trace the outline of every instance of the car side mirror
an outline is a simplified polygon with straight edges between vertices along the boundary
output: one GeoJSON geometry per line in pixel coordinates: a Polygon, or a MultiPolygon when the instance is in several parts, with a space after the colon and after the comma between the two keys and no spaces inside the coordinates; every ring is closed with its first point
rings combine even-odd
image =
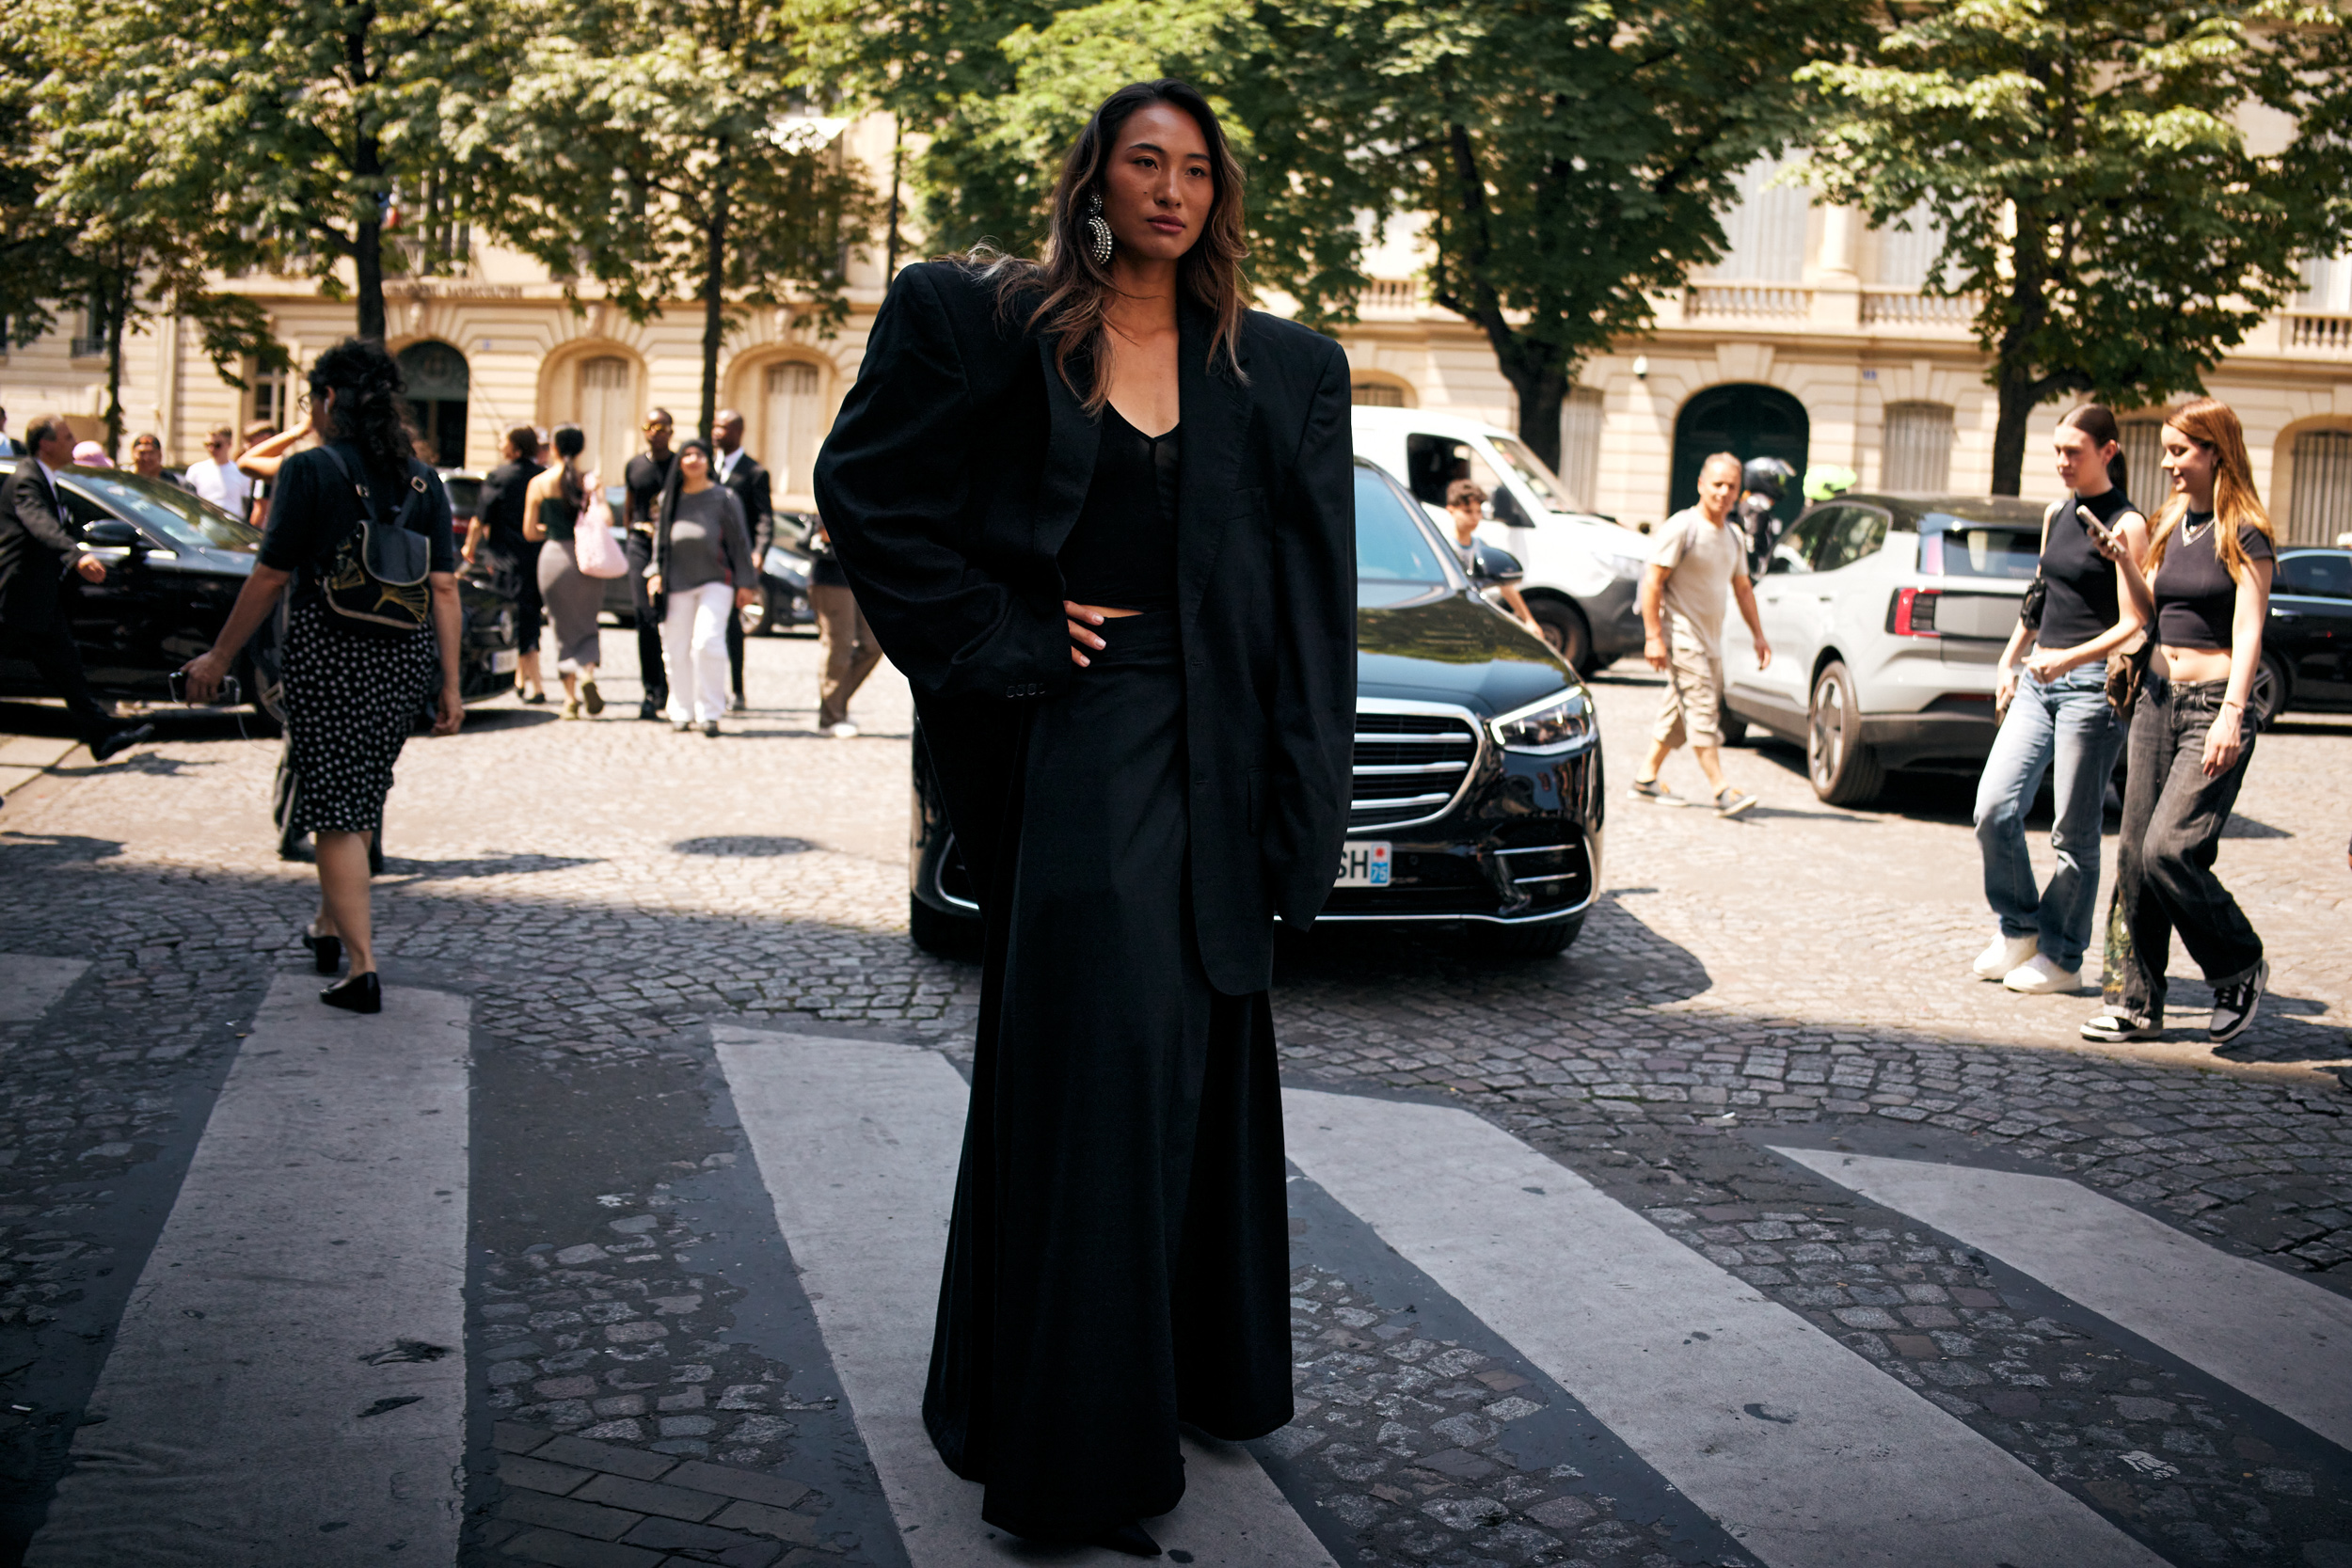
{"type": "Polygon", "coordinates": [[[83,531],[81,541],[86,547],[136,549],[143,542],[135,526],[119,519],[106,518],[90,523],[83,531]]]}
{"type": "Polygon", "coordinates": [[[1475,582],[1483,586],[1496,586],[1515,584],[1522,580],[1524,574],[1522,563],[1510,552],[1480,540],[1473,545],[1471,575],[1475,582]]]}
{"type": "Polygon", "coordinates": [[[1787,556],[1776,551],[1768,558],[1765,569],[1766,575],[1785,575],[1791,571],[1792,563],[1787,556]]]}

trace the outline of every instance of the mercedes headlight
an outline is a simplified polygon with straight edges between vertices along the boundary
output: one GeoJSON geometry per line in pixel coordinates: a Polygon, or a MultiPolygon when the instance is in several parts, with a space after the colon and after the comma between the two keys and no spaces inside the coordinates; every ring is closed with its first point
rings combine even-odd
{"type": "Polygon", "coordinates": [[[1488,728],[1495,741],[1508,752],[1534,755],[1558,755],[1582,747],[1593,734],[1593,717],[1589,699],[1582,690],[1568,690],[1490,721],[1488,728]]]}

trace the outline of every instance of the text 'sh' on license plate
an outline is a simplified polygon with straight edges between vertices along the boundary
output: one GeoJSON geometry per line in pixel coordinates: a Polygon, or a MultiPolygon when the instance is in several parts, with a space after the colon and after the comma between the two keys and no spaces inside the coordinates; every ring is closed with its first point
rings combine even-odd
{"type": "Polygon", "coordinates": [[[1391,845],[1387,842],[1347,841],[1344,846],[1340,872],[1333,884],[1337,887],[1386,887],[1391,885],[1392,867],[1391,845]]]}

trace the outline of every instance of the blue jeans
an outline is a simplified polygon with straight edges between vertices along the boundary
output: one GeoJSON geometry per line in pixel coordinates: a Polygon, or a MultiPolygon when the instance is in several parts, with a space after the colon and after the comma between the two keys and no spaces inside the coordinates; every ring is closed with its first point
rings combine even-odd
{"type": "Polygon", "coordinates": [[[2063,971],[2079,971],[2093,925],[2099,874],[2103,800],[2124,733],[2104,693],[2105,664],[2094,662],[2046,685],[2022,671],[2013,698],[1981,775],[1973,816],[1983,860],[1986,897],[2006,937],[2037,936],[2039,951],[2063,971]],[[2058,865],[2046,888],[2038,889],[2026,845],[2023,818],[2055,758],[2055,820],[2051,839],[2058,865]]]}

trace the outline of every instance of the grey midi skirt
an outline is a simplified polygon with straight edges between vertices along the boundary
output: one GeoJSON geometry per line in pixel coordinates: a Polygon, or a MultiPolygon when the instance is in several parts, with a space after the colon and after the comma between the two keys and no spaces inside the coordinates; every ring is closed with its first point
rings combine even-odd
{"type": "Polygon", "coordinates": [[[560,669],[601,664],[598,616],[605,594],[605,582],[579,570],[571,540],[549,539],[540,553],[537,569],[538,587],[552,626],[560,669]]]}

